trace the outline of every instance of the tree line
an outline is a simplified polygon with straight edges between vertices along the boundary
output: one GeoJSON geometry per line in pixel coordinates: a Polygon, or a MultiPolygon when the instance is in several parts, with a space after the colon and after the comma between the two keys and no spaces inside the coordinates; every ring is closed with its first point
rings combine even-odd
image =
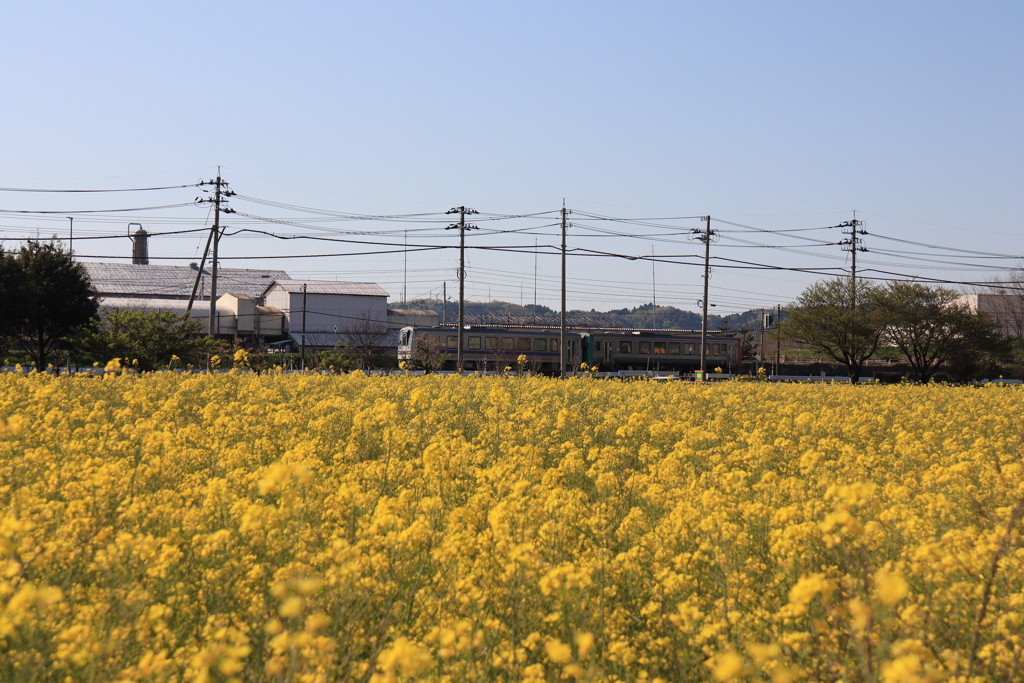
{"type": "Polygon", "coordinates": [[[912,281],[894,281],[883,285],[846,278],[837,278],[819,282],[806,289],[787,310],[777,332],[782,338],[804,344],[845,367],[852,382],[858,381],[868,360],[883,346],[895,347],[908,362],[913,379],[926,384],[944,367],[949,369],[957,379],[969,379],[998,367],[1003,357],[1013,353],[1013,340],[1001,335],[996,319],[986,314],[973,311],[956,290],[912,281]]]}

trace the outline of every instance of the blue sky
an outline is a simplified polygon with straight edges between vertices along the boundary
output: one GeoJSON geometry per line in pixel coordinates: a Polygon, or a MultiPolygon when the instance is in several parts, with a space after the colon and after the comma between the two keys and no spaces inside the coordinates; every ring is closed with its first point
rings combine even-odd
{"type": "MultiPolygon", "coordinates": [[[[725,312],[789,302],[820,274],[774,270],[778,267],[838,270],[848,266],[837,229],[772,235],[756,231],[829,227],[858,215],[868,233],[858,269],[950,280],[985,280],[1017,259],[966,260],[964,254],[895,242],[886,238],[1009,255],[1024,254],[1021,214],[1024,89],[1024,4],[1009,2],[468,3],[40,2],[7,6],[0,27],[0,52],[4,60],[0,184],[12,188],[101,188],[189,184],[221,172],[240,196],[352,214],[431,213],[462,205],[501,215],[570,210],[620,218],[658,218],[651,226],[586,219],[574,212],[569,246],[632,256],[698,253],[699,246],[680,234],[702,223],[662,218],[706,214],[748,227],[713,222],[723,233],[712,254],[766,267],[736,269],[716,261],[710,298],[725,312]],[[662,238],[609,237],[593,227],[662,238]],[[971,270],[947,264],[969,262],[986,268],[971,270]]],[[[569,258],[569,305],[589,309],[640,305],[652,299],[693,310],[700,288],[700,267],[657,261],[642,261],[582,255],[569,258]]],[[[455,249],[369,256],[233,261],[224,265],[281,267],[300,277],[379,281],[395,300],[454,288],[455,249]]],[[[533,301],[534,254],[469,250],[469,297],[533,301]]],[[[0,192],[0,209],[65,211],[189,202],[198,193],[194,189],[96,196],[0,192]]],[[[203,227],[208,212],[195,206],[127,214],[77,215],[76,235],[122,235],[129,220],[158,231],[203,227]]],[[[292,221],[289,226],[234,215],[228,224],[296,235],[354,229],[351,222],[312,223],[309,214],[235,198],[231,205],[249,216],[292,221]]],[[[516,247],[557,244],[552,215],[528,219],[481,222],[482,227],[515,233],[470,234],[470,245],[516,247]]],[[[355,252],[351,244],[226,236],[220,252],[230,257],[355,252]]],[[[0,214],[3,236],[66,234],[69,221],[58,215],[0,214]]],[[[372,232],[413,231],[409,242],[455,246],[454,234],[439,229],[420,233],[425,223],[359,221],[358,230],[372,232]]],[[[205,240],[199,233],[153,239],[152,255],[198,260],[205,240]]],[[[558,258],[547,253],[536,258],[539,303],[557,306],[558,258]]],[[[77,254],[121,257],[131,252],[127,238],[76,244],[77,254]]]]}

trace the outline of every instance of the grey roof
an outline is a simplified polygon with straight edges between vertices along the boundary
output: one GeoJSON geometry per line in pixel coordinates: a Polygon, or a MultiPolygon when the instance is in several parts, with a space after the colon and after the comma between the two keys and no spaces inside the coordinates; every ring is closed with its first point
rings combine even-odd
{"type": "Polygon", "coordinates": [[[267,286],[267,290],[275,284],[290,293],[301,293],[305,284],[307,294],[336,294],[378,296],[387,297],[388,293],[376,284],[372,283],[365,283],[330,281],[315,281],[293,280],[286,278],[275,281],[267,286]]]}
{"type": "MultiPolygon", "coordinates": [[[[197,271],[189,266],[144,265],[113,263],[86,263],[84,265],[88,272],[93,285],[102,297],[126,297],[188,299],[195,281],[197,271]]],[[[260,296],[271,281],[288,280],[290,276],[285,271],[273,270],[230,268],[218,268],[218,291],[222,293],[239,293],[254,297],[260,296]]],[[[200,287],[205,296],[209,296],[210,281],[209,266],[204,268],[203,282],[200,287]]]]}
{"type": "Polygon", "coordinates": [[[387,313],[392,313],[396,315],[409,316],[440,316],[437,312],[427,309],[393,309],[389,308],[387,313]]]}

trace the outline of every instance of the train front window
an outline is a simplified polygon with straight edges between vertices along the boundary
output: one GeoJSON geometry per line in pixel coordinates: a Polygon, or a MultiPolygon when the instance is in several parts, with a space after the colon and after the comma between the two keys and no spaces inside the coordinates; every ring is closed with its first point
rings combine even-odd
{"type": "Polygon", "coordinates": [[[447,348],[452,349],[458,349],[458,336],[454,335],[450,335],[452,336],[447,336],[447,348]]]}
{"type": "Polygon", "coordinates": [[[619,346],[619,353],[628,354],[632,354],[632,341],[620,341],[619,346]]]}
{"type": "Polygon", "coordinates": [[[409,330],[403,330],[400,335],[400,339],[399,344],[401,346],[408,346],[410,343],[410,334],[411,334],[409,330]]]}
{"type": "Polygon", "coordinates": [[[531,351],[531,342],[530,338],[523,337],[517,339],[517,351],[531,351]]]}
{"type": "Polygon", "coordinates": [[[668,354],[673,355],[680,355],[681,344],[678,342],[668,342],[668,354]]]}
{"type": "Polygon", "coordinates": [[[654,354],[660,354],[662,355],[666,353],[666,342],[653,342],[653,350],[654,354]]]}

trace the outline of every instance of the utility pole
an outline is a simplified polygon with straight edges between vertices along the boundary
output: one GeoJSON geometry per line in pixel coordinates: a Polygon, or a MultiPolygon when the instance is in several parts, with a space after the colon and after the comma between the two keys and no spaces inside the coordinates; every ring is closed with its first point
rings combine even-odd
{"type": "Polygon", "coordinates": [[[849,228],[849,230],[843,230],[843,234],[849,235],[849,238],[841,240],[842,250],[851,252],[851,307],[856,307],[856,255],[858,251],[866,252],[867,250],[862,241],[857,235],[866,235],[867,231],[859,229],[863,222],[856,219],[854,211],[854,219],[841,223],[839,227],[849,228]]]}
{"type": "MultiPolygon", "coordinates": [[[[217,179],[199,183],[200,186],[214,185],[214,198],[197,200],[196,204],[212,203],[214,208],[214,222],[207,245],[208,250],[212,240],[212,259],[211,276],[210,305],[208,332],[211,337],[216,334],[216,311],[218,264],[218,250],[221,233],[220,217],[221,213],[234,213],[233,209],[223,206],[225,199],[236,194],[228,188],[228,184],[220,175],[220,167],[218,167],[217,179]]],[[[204,257],[200,265],[190,302],[187,310],[190,311],[196,288],[201,278],[206,254],[204,250],[204,257]]]]}
{"type": "Polygon", "coordinates": [[[68,217],[70,222],[69,254],[73,255],[73,217],[68,217]]]}
{"type": "Polygon", "coordinates": [[[781,323],[781,305],[778,305],[776,315],[776,343],[775,373],[776,375],[780,374],[781,340],[781,336],[778,332],[778,327],[781,323]]]}
{"type": "Polygon", "coordinates": [[[567,211],[563,201],[563,206],[561,210],[561,296],[560,327],[559,348],[560,370],[559,376],[564,378],[566,374],[566,350],[565,346],[566,340],[566,237],[568,224],[567,221],[567,211]]]}
{"type": "Polygon", "coordinates": [[[442,323],[445,324],[447,323],[447,291],[446,287],[447,283],[445,280],[443,283],[443,312],[442,323]]]}
{"type": "Polygon", "coordinates": [[[464,285],[466,276],[465,267],[465,230],[479,229],[474,225],[466,225],[464,217],[468,214],[478,214],[476,210],[461,206],[448,210],[447,214],[459,213],[460,218],[459,223],[450,225],[445,229],[458,229],[460,234],[460,264],[458,273],[459,281],[459,304],[458,325],[457,370],[461,373],[463,369],[464,331],[464,285]]]}
{"type": "Polygon", "coordinates": [[[763,309],[760,310],[761,315],[760,338],[758,349],[758,358],[759,360],[758,369],[763,368],[765,354],[764,351],[764,336],[767,320],[767,315],[763,309]]]}
{"type": "Polygon", "coordinates": [[[717,233],[711,229],[711,215],[702,217],[706,224],[704,232],[696,229],[692,232],[693,237],[705,245],[705,260],[703,284],[703,299],[699,302],[702,307],[701,341],[700,346],[700,362],[699,381],[704,381],[706,377],[707,333],[708,311],[708,296],[710,272],[710,244],[713,238],[717,233]]]}
{"type": "Polygon", "coordinates": [[[304,371],[305,367],[306,328],[307,308],[307,283],[303,283],[302,294],[303,294],[302,303],[302,317],[301,334],[300,357],[300,369],[304,371]]]}

